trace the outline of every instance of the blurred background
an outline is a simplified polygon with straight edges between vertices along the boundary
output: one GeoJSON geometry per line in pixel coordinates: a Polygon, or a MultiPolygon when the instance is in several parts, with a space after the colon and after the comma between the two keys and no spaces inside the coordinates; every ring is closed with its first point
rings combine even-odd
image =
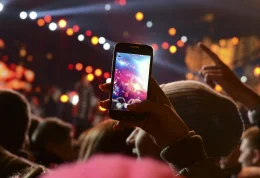
{"type": "MultiPolygon", "coordinates": [[[[91,84],[91,107],[96,108],[98,99],[106,99],[108,95],[99,91],[98,85],[107,81],[109,82],[114,46],[117,42],[127,42],[148,44],[154,48],[154,57],[153,76],[161,83],[179,80],[203,80],[199,77],[198,72],[202,65],[210,64],[208,57],[199,50],[196,45],[201,40],[218,54],[225,63],[237,73],[242,82],[246,83],[256,91],[260,92],[259,78],[260,74],[260,18],[259,14],[260,8],[260,2],[256,0],[138,0],[11,0],[0,0],[0,88],[8,88],[17,90],[25,94],[31,103],[33,112],[39,115],[46,115],[44,107],[48,101],[48,96],[52,96],[53,100],[60,105],[57,115],[63,118],[67,116],[65,111],[73,110],[79,103],[79,94],[75,88],[82,77],[91,84]]],[[[222,92],[221,86],[216,86],[215,90],[222,92]]],[[[103,108],[99,108],[99,112],[103,112],[103,108]]]]}

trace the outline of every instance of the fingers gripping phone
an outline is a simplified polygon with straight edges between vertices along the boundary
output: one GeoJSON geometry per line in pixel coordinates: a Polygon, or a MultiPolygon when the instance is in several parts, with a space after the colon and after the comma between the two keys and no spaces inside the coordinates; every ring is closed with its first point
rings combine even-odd
{"type": "Polygon", "coordinates": [[[112,68],[111,88],[110,97],[109,116],[116,120],[143,120],[146,118],[146,114],[137,114],[132,112],[127,109],[127,106],[133,104],[141,102],[145,100],[149,99],[149,85],[151,74],[153,59],[153,48],[147,45],[134,44],[126,43],[118,43],[115,47],[112,68]]]}

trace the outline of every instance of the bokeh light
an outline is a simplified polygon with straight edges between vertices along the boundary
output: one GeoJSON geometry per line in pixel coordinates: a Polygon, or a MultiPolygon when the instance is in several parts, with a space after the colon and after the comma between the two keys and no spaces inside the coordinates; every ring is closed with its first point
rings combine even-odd
{"type": "Polygon", "coordinates": [[[175,28],[171,27],[173,28],[170,28],[168,32],[170,36],[172,36],[176,35],[177,32],[175,28]]]}
{"type": "Polygon", "coordinates": [[[169,48],[169,43],[167,42],[163,42],[162,44],[162,48],[166,50],[169,48]]]}
{"type": "Polygon", "coordinates": [[[109,43],[105,43],[103,46],[104,50],[109,50],[110,48],[110,44],[109,43]]]}
{"type": "Polygon", "coordinates": [[[45,25],[45,21],[42,19],[38,19],[37,23],[39,27],[40,26],[41,27],[45,25]]]}
{"type": "Polygon", "coordinates": [[[158,45],[156,44],[152,44],[152,47],[154,51],[157,51],[158,49],[158,45]]]}
{"type": "Polygon", "coordinates": [[[86,73],[90,74],[91,73],[93,72],[93,67],[89,66],[88,65],[85,69],[86,73]]]}
{"type": "Polygon", "coordinates": [[[194,77],[193,73],[190,72],[186,74],[186,79],[188,80],[192,80],[194,77]]]}
{"type": "Polygon", "coordinates": [[[138,21],[142,21],[144,18],[144,14],[141,12],[137,12],[136,15],[136,20],[138,21]]]}
{"type": "Polygon", "coordinates": [[[91,30],[87,30],[85,34],[86,34],[87,37],[90,37],[92,35],[92,31],[91,30]]]}
{"type": "Polygon", "coordinates": [[[214,91],[221,92],[222,92],[222,87],[220,85],[216,85],[214,89],[216,90],[214,91]]]}
{"type": "Polygon", "coordinates": [[[33,60],[33,56],[32,55],[28,55],[26,59],[28,62],[32,62],[33,60]]]}
{"type": "Polygon", "coordinates": [[[81,63],[77,63],[75,66],[75,68],[77,71],[81,71],[83,69],[83,65],[81,63]]]}
{"type": "Polygon", "coordinates": [[[259,77],[260,75],[260,67],[255,67],[254,70],[254,75],[255,77],[259,77]]]}
{"type": "Polygon", "coordinates": [[[99,43],[102,44],[103,44],[107,41],[106,40],[104,37],[100,37],[99,39],[99,43]]]}
{"type": "Polygon", "coordinates": [[[171,54],[173,54],[177,52],[177,47],[173,45],[171,46],[170,46],[169,50],[171,54]]]}
{"type": "Polygon", "coordinates": [[[126,0],[119,0],[119,5],[124,6],[126,5],[126,0]]]}
{"type": "Polygon", "coordinates": [[[35,20],[37,17],[37,13],[35,11],[31,11],[33,12],[30,12],[29,17],[33,20],[35,20]]]}
{"type": "Polygon", "coordinates": [[[94,73],[97,77],[103,76],[102,75],[102,70],[100,69],[96,69],[94,73]]]}
{"type": "Polygon", "coordinates": [[[67,103],[69,101],[69,97],[68,96],[64,94],[65,95],[61,95],[60,100],[62,103],[67,103]]]}
{"type": "Polygon", "coordinates": [[[58,26],[61,28],[65,28],[67,25],[67,21],[63,19],[61,19],[60,21],[59,19],[58,26]]]}
{"type": "Polygon", "coordinates": [[[232,40],[232,44],[234,45],[238,45],[239,43],[239,39],[237,37],[233,37],[232,40]]]}
{"type": "Polygon", "coordinates": [[[106,83],[111,83],[111,78],[108,78],[106,81],[106,83]]]}
{"type": "Polygon", "coordinates": [[[47,52],[46,57],[48,60],[52,60],[54,57],[52,53],[48,53],[47,52]]]}
{"type": "Polygon", "coordinates": [[[48,15],[44,17],[44,19],[46,23],[50,23],[52,21],[52,17],[48,15]]]}
{"type": "Polygon", "coordinates": [[[99,41],[98,37],[97,36],[93,36],[91,39],[91,42],[93,45],[97,45],[99,41]]]}
{"type": "Polygon", "coordinates": [[[0,13],[4,8],[4,6],[1,2],[0,5],[0,13]]]}
{"type": "Polygon", "coordinates": [[[68,36],[72,36],[74,33],[73,29],[72,28],[68,28],[66,31],[66,33],[68,36]]]}
{"type": "Polygon", "coordinates": [[[72,28],[75,33],[78,33],[80,31],[80,27],[78,25],[74,25],[73,28],[72,28]]]}
{"type": "Polygon", "coordinates": [[[153,26],[153,23],[150,21],[148,21],[146,25],[149,29],[150,28],[153,26]]]}
{"type": "Polygon", "coordinates": [[[49,24],[49,28],[51,31],[55,31],[57,28],[57,24],[53,22],[49,24]]]}
{"type": "Polygon", "coordinates": [[[24,74],[25,78],[28,82],[33,82],[35,78],[35,76],[34,72],[30,70],[26,70],[24,74]]]}
{"type": "Polygon", "coordinates": [[[108,11],[112,10],[111,9],[111,5],[110,4],[106,4],[105,6],[105,10],[108,11]]]}
{"type": "Polygon", "coordinates": [[[99,105],[99,109],[102,113],[103,112],[107,111],[107,109],[103,108],[100,106],[99,105]]]}
{"type": "Polygon", "coordinates": [[[181,39],[182,42],[186,43],[188,40],[189,39],[185,36],[182,36],[181,39]]]}
{"type": "Polygon", "coordinates": [[[68,66],[68,70],[73,70],[74,69],[74,65],[73,64],[69,64],[68,66]]]}
{"type": "Polygon", "coordinates": [[[182,47],[184,46],[184,42],[180,40],[177,41],[177,46],[181,48],[182,47]]]}
{"type": "Polygon", "coordinates": [[[4,49],[5,48],[5,44],[4,40],[0,38],[0,49],[4,49]]]}
{"type": "Polygon", "coordinates": [[[23,12],[20,13],[20,18],[24,20],[25,19],[29,16],[28,15],[27,13],[23,11],[23,12]]]}
{"type": "Polygon", "coordinates": [[[95,78],[93,74],[88,74],[86,78],[89,82],[93,81],[94,79],[95,78]]]}
{"type": "Polygon", "coordinates": [[[110,73],[109,72],[105,72],[104,75],[105,80],[106,79],[110,78],[110,73]]]}
{"type": "Polygon", "coordinates": [[[247,79],[248,80],[246,76],[242,76],[241,78],[241,82],[245,83],[246,81],[247,83],[247,79]]]}
{"type": "Polygon", "coordinates": [[[21,57],[25,57],[27,54],[27,53],[26,49],[22,48],[21,50],[20,48],[20,55],[21,57]]]}
{"type": "Polygon", "coordinates": [[[83,34],[80,34],[78,37],[79,42],[80,41],[84,41],[85,38],[83,34]]]}

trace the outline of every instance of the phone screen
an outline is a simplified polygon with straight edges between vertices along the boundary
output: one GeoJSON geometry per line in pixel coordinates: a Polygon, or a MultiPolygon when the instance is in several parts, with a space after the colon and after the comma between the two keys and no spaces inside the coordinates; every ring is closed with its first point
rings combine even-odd
{"type": "Polygon", "coordinates": [[[127,105],[137,103],[142,101],[147,100],[148,92],[149,75],[150,71],[151,56],[147,55],[136,54],[128,53],[117,52],[116,57],[114,75],[112,98],[111,110],[123,111],[127,111],[127,105]]]}

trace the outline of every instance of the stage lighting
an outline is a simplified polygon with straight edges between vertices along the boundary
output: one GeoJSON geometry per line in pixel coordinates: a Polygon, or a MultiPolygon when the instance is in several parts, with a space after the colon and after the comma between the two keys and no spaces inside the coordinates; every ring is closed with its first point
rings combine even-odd
{"type": "Polygon", "coordinates": [[[97,77],[100,77],[102,74],[102,70],[100,69],[96,69],[94,73],[97,77]]]}
{"type": "Polygon", "coordinates": [[[59,27],[61,28],[65,28],[67,25],[67,24],[66,20],[62,19],[58,22],[59,27]]]}
{"type": "Polygon", "coordinates": [[[72,95],[72,99],[71,102],[74,106],[78,104],[79,100],[79,96],[78,95],[74,95],[73,97],[72,95]]]}
{"type": "Polygon", "coordinates": [[[220,85],[216,85],[215,87],[215,91],[220,92],[222,92],[222,87],[220,85]]]}
{"type": "Polygon", "coordinates": [[[4,8],[4,6],[1,2],[0,5],[0,13],[4,8]]]}
{"type": "Polygon", "coordinates": [[[137,12],[136,15],[136,20],[138,21],[142,21],[144,18],[144,14],[141,12],[137,12]]]}
{"type": "Polygon", "coordinates": [[[169,48],[169,43],[167,42],[163,42],[162,44],[162,48],[166,50],[169,48]]]}
{"type": "Polygon", "coordinates": [[[157,44],[153,44],[151,45],[154,51],[157,51],[158,49],[158,45],[157,44]]]}
{"type": "Polygon", "coordinates": [[[25,19],[26,19],[28,15],[27,14],[27,13],[23,11],[23,12],[20,13],[20,18],[24,20],[25,19]]]}
{"type": "Polygon", "coordinates": [[[61,95],[60,100],[62,103],[67,103],[69,99],[69,97],[68,96],[64,94],[65,95],[61,95]]]}
{"type": "Polygon", "coordinates": [[[177,41],[177,46],[179,47],[183,47],[184,46],[184,42],[180,40],[177,41]]]}
{"type": "Polygon", "coordinates": [[[74,25],[73,27],[73,31],[76,33],[78,33],[80,29],[81,28],[77,25],[74,25]]]}
{"type": "Polygon", "coordinates": [[[154,24],[150,21],[148,21],[146,25],[147,25],[148,28],[151,28],[153,25],[154,24]]]}
{"type": "Polygon", "coordinates": [[[239,41],[240,40],[236,37],[233,37],[232,40],[233,45],[238,45],[239,41]]]}
{"type": "Polygon", "coordinates": [[[49,24],[49,28],[51,31],[55,31],[57,28],[57,24],[53,22],[49,24]]]}
{"type": "Polygon", "coordinates": [[[103,47],[105,50],[109,50],[110,48],[110,44],[109,43],[105,43],[103,46],[103,47]]]}
{"type": "Polygon", "coordinates": [[[255,67],[254,70],[254,75],[255,77],[259,77],[260,75],[260,67],[255,67]]]}
{"type": "Polygon", "coordinates": [[[93,72],[93,68],[91,66],[87,66],[85,69],[86,73],[88,73],[88,74],[93,72]]]}
{"type": "Polygon", "coordinates": [[[181,39],[182,42],[185,43],[189,40],[188,39],[186,36],[182,36],[181,39]]]}
{"type": "Polygon", "coordinates": [[[111,78],[108,78],[106,81],[106,83],[111,83],[111,78]]]}
{"type": "Polygon", "coordinates": [[[50,23],[52,21],[52,17],[48,15],[44,17],[44,19],[46,23],[50,23]]]}
{"type": "Polygon", "coordinates": [[[85,38],[83,34],[80,34],[78,37],[79,42],[80,41],[84,41],[85,38]]]}
{"type": "Polygon", "coordinates": [[[94,36],[91,38],[91,42],[93,45],[97,45],[99,41],[98,37],[94,36]]]}
{"type": "Polygon", "coordinates": [[[174,36],[177,32],[176,29],[172,27],[173,28],[170,28],[168,32],[170,36],[174,36]]]}
{"type": "Polygon", "coordinates": [[[241,82],[245,83],[246,81],[247,83],[247,77],[246,76],[242,76],[241,78],[241,82]]]}
{"type": "Polygon", "coordinates": [[[81,71],[83,69],[83,65],[81,63],[77,63],[75,66],[75,67],[77,71],[81,71]]]}
{"type": "Polygon", "coordinates": [[[112,10],[111,9],[111,5],[110,4],[106,4],[105,6],[105,10],[108,11],[112,10]]]}
{"type": "Polygon", "coordinates": [[[66,31],[66,33],[68,36],[72,36],[74,33],[73,29],[72,28],[68,28],[66,31]]]}
{"type": "Polygon", "coordinates": [[[95,78],[93,74],[88,74],[86,78],[89,82],[93,81],[94,79],[95,78]]]}
{"type": "Polygon", "coordinates": [[[37,22],[38,26],[42,27],[43,26],[45,25],[45,21],[43,19],[39,19],[37,22]]]}
{"type": "Polygon", "coordinates": [[[33,12],[30,12],[29,17],[33,20],[35,20],[37,17],[37,13],[35,11],[31,11],[33,12]]]}
{"type": "Polygon", "coordinates": [[[87,30],[85,34],[86,34],[87,37],[90,37],[92,35],[92,31],[91,30],[87,30]]]}
{"type": "Polygon", "coordinates": [[[106,40],[104,37],[100,37],[99,39],[99,43],[102,44],[103,44],[107,41],[106,40]]]}
{"type": "Polygon", "coordinates": [[[106,79],[110,78],[110,73],[109,72],[105,72],[104,75],[105,80],[106,79]]]}
{"type": "Polygon", "coordinates": [[[170,53],[174,54],[175,53],[177,52],[177,47],[173,45],[169,48],[170,53]]]}
{"type": "Polygon", "coordinates": [[[68,66],[68,70],[73,70],[74,69],[74,65],[73,64],[69,64],[68,66]]]}

